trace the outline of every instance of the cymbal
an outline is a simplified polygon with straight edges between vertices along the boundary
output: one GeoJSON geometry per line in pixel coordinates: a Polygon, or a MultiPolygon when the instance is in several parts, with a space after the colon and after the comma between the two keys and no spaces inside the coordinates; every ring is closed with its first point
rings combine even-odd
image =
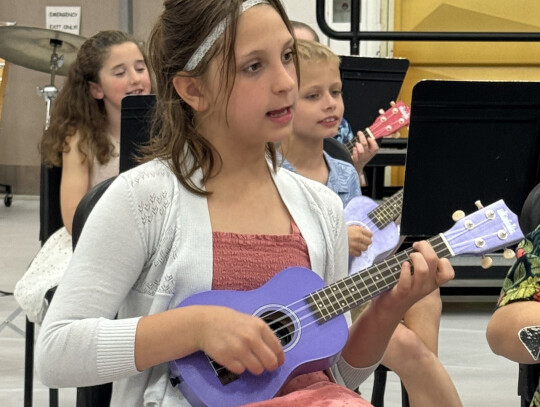
{"type": "Polygon", "coordinates": [[[51,39],[62,45],[56,48],[56,52],[59,58],[63,55],[63,63],[54,74],[59,75],[67,75],[70,66],[75,60],[79,48],[87,38],[73,34],[59,31],[33,27],[11,26],[0,26],[0,57],[11,63],[35,70],[47,73],[52,73],[51,64],[51,57],[55,48],[51,44],[51,39]]]}

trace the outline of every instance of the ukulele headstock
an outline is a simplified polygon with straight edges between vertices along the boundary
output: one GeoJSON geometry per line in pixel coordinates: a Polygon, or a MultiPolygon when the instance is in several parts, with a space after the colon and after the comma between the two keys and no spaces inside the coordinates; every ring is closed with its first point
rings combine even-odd
{"type": "Polygon", "coordinates": [[[506,205],[503,200],[499,200],[486,207],[481,207],[475,212],[467,216],[456,216],[457,220],[454,226],[443,234],[446,242],[453,255],[469,254],[476,255],[483,255],[512,245],[522,240],[524,236],[519,226],[518,218],[506,205]]]}
{"type": "Polygon", "coordinates": [[[379,110],[380,114],[371,126],[366,130],[373,138],[378,139],[384,137],[390,136],[400,129],[408,125],[410,121],[410,107],[401,101],[395,102],[390,103],[391,107],[385,111],[383,109],[379,110]]]}

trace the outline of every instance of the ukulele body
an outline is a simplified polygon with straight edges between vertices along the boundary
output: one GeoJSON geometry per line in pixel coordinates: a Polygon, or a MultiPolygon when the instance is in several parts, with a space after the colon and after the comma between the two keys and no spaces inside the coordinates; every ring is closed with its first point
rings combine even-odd
{"type": "Polygon", "coordinates": [[[199,351],[181,359],[170,362],[172,377],[178,378],[179,382],[178,386],[192,406],[218,406],[222,407],[235,406],[269,399],[278,394],[282,386],[290,379],[302,374],[327,369],[335,363],[348,338],[348,328],[345,318],[342,314],[320,324],[302,298],[325,286],[324,281],[313,271],[300,267],[291,267],[280,272],[260,288],[250,291],[217,290],[204,292],[191,296],[178,305],[180,307],[195,305],[212,305],[225,306],[249,314],[261,317],[272,327],[284,338],[285,363],[274,371],[256,375],[246,372],[238,376],[220,370],[221,378],[216,372],[216,368],[205,354],[199,351]]]}
{"type": "Polygon", "coordinates": [[[356,257],[350,256],[349,265],[349,275],[357,272],[366,268],[390,255],[399,243],[399,232],[398,227],[395,222],[391,222],[386,226],[380,229],[371,221],[368,214],[380,205],[371,198],[363,196],[357,196],[350,201],[344,209],[347,225],[359,225],[373,232],[372,243],[360,256],[356,257]]]}

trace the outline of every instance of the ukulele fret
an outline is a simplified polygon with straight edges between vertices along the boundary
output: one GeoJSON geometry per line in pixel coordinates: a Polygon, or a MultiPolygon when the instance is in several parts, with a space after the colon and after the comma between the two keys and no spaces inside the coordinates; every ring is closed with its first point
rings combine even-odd
{"type": "Polygon", "coordinates": [[[322,323],[330,319],[328,308],[328,300],[326,295],[322,296],[324,290],[317,290],[309,295],[308,298],[311,299],[307,301],[311,311],[314,316],[319,323],[322,323]]]}
{"type": "Polygon", "coordinates": [[[380,230],[387,226],[390,222],[394,221],[398,218],[401,213],[402,204],[403,198],[403,189],[401,189],[376,208],[369,212],[367,216],[380,230]]]}
{"type": "Polygon", "coordinates": [[[343,280],[336,283],[340,288],[342,292],[346,292],[342,301],[342,310],[346,310],[350,307],[351,303],[354,304],[363,302],[363,296],[353,280],[343,280]]]}

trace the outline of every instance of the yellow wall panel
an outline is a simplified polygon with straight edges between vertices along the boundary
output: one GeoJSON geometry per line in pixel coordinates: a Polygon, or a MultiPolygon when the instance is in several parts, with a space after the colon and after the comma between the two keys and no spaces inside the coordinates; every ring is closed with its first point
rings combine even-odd
{"type": "MultiPolygon", "coordinates": [[[[394,46],[394,56],[409,59],[410,65],[400,95],[401,100],[410,104],[413,86],[423,79],[486,80],[517,80],[540,81],[540,42],[453,42],[395,41],[394,46]]],[[[534,0],[504,1],[486,0],[395,0],[395,31],[506,32],[531,32],[540,33],[540,1],[534,0]]],[[[391,185],[403,185],[403,168],[397,168],[392,170],[391,185]]],[[[406,137],[408,130],[404,129],[401,134],[406,137]]]]}

